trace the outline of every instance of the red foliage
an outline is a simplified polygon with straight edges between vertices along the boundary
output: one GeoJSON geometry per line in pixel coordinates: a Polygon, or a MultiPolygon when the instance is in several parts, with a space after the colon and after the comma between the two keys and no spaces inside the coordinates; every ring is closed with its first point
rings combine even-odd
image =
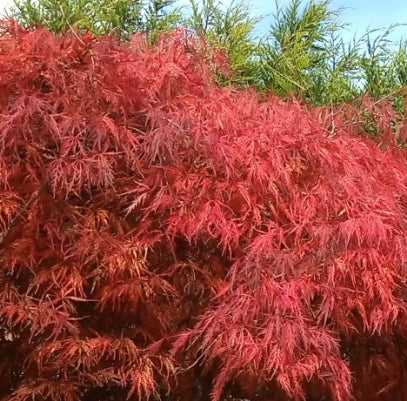
{"type": "Polygon", "coordinates": [[[244,397],[261,400],[307,399],[358,400],[400,400],[406,398],[407,343],[406,338],[407,170],[404,152],[379,148],[376,144],[356,136],[341,112],[333,118],[328,110],[303,110],[300,105],[216,85],[213,74],[216,58],[202,42],[178,32],[150,48],[143,36],[135,36],[128,45],[110,39],[70,34],[58,38],[44,30],[29,32],[3,22],[0,41],[0,323],[0,398],[12,401],[39,400],[70,400],[146,399],[154,395],[173,400],[207,399],[211,390],[213,400],[244,397]]]}

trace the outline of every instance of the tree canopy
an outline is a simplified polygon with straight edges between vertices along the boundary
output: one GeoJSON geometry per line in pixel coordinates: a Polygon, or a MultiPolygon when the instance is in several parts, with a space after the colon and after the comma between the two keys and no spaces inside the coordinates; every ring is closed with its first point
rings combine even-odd
{"type": "Polygon", "coordinates": [[[397,145],[404,131],[393,132],[394,107],[365,98],[361,104],[316,108],[278,97],[218,84],[218,74],[226,74],[223,54],[187,30],[178,30],[152,44],[145,33],[134,35],[129,42],[70,31],[58,36],[44,29],[25,30],[11,21],[2,23],[0,35],[0,283],[0,398],[12,401],[141,399],[159,397],[164,400],[234,399],[269,400],[327,399],[337,401],[405,400],[406,352],[407,167],[405,150],[397,145]],[[374,126],[377,142],[367,136],[374,126]]]}

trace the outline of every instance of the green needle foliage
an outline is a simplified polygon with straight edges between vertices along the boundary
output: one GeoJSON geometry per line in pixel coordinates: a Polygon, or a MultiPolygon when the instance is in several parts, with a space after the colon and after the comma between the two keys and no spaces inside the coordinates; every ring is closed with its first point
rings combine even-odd
{"type": "Polygon", "coordinates": [[[145,31],[153,32],[170,30],[176,26],[180,16],[178,10],[168,11],[174,3],[174,0],[150,0],[146,2],[130,0],[14,0],[14,8],[11,12],[23,26],[29,26],[33,27],[44,26],[48,28],[53,32],[60,34],[74,28],[84,31],[89,31],[95,34],[104,34],[108,33],[125,38],[134,32],[145,31]]]}
{"type": "Polygon", "coordinates": [[[392,26],[374,37],[371,35],[377,31],[370,32],[366,39],[366,49],[360,60],[359,64],[362,78],[365,84],[363,90],[375,99],[387,98],[391,99],[397,111],[404,112],[405,102],[405,94],[403,88],[407,83],[407,62],[406,43],[401,42],[397,48],[388,37],[397,26],[392,26]]]}
{"type": "Polygon", "coordinates": [[[341,34],[346,26],[337,19],[341,10],[330,10],[330,0],[304,2],[300,0],[293,0],[283,8],[276,1],[276,10],[273,21],[260,53],[262,80],[268,89],[282,96],[294,96],[316,105],[331,105],[348,102],[365,94],[375,99],[390,98],[398,111],[404,111],[404,96],[401,89],[407,82],[407,62],[406,43],[401,43],[398,48],[389,38],[398,25],[394,25],[384,30],[372,30],[359,38],[355,38],[349,43],[345,42],[341,34]]]}
{"type": "Polygon", "coordinates": [[[181,17],[180,10],[174,8],[175,0],[150,0],[144,8],[144,17],[143,30],[150,33],[154,42],[158,37],[159,33],[168,31],[175,28],[179,24],[181,17]]]}
{"type": "Polygon", "coordinates": [[[267,43],[264,47],[263,68],[266,86],[274,92],[280,95],[290,94],[312,100],[313,85],[320,75],[330,57],[328,44],[332,39],[334,33],[338,30],[338,26],[334,19],[336,13],[329,10],[329,1],[311,2],[304,7],[300,0],[292,0],[288,7],[282,8],[276,0],[276,12],[267,39],[267,43]]]}
{"type": "Polygon", "coordinates": [[[224,83],[241,85],[252,84],[260,86],[260,67],[257,56],[259,48],[253,30],[258,19],[250,16],[247,3],[240,1],[233,1],[226,9],[221,3],[214,0],[204,0],[198,3],[196,0],[190,0],[190,5],[191,15],[183,20],[185,26],[204,36],[214,48],[225,50],[228,57],[231,69],[234,73],[232,77],[226,78],[220,78],[224,83]]]}
{"type": "Polygon", "coordinates": [[[345,43],[336,29],[330,33],[324,41],[325,49],[325,56],[314,69],[310,75],[311,85],[309,91],[310,100],[317,105],[342,103],[350,101],[359,95],[360,82],[358,68],[360,41],[355,40],[349,44],[345,43]]]}
{"type": "Polygon", "coordinates": [[[268,86],[279,94],[290,93],[308,94],[311,83],[309,71],[317,66],[324,57],[326,50],[322,45],[325,37],[335,28],[332,22],[332,14],[328,9],[328,2],[310,3],[301,11],[301,0],[292,0],[291,4],[283,10],[276,1],[275,21],[271,26],[267,58],[269,71],[268,86]]]}

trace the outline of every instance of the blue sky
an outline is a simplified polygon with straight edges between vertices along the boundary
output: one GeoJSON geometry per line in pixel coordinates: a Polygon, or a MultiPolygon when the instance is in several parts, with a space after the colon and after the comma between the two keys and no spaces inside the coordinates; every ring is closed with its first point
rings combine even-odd
{"type": "Polygon", "coordinates": [[[391,39],[399,41],[402,38],[407,40],[407,0],[332,0],[332,7],[336,8],[345,7],[341,14],[343,22],[347,22],[351,25],[347,28],[353,33],[357,32],[358,36],[362,35],[367,29],[380,28],[386,28],[393,24],[406,24],[406,26],[400,26],[394,29],[391,39]]]}
{"type": "MultiPolygon", "coordinates": [[[[352,38],[355,33],[359,36],[363,35],[367,29],[380,28],[385,28],[392,24],[401,23],[407,23],[407,0],[332,0],[331,5],[332,9],[344,8],[340,15],[342,21],[349,24],[346,32],[343,32],[343,37],[348,40],[352,38]]],[[[271,14],[275,11],[275,4],[274,0],[245,0],[249,6],[252,14],[265,17],[258,27],[258,30],[264,32],[267,28],[272,20],[271,14]]],[[[393,40],[398,41],[402,38],[407,39],[407,26],[396,28],[391,37],[393,40]]],[[[7,6],[12,4],[12,0],[0,0],[0,12],[7,6]]],[[[278,0],[281,6],[288,4],[291,0],[278,0]]],[[[230,0],[222,0],[224,4],[230,3],[230,0]]],[[[181,0],[185,3],[188,0],[181,0]]]]}

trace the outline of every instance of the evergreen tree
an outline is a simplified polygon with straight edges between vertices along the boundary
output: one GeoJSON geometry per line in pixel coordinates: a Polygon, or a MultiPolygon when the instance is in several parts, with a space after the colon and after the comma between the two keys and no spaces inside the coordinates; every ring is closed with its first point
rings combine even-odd
{"type": "Polygon", "coordinates": [[[199,3],[195,0],[190,0],[190,5],[191,15],[183,21],[186,26],[206,38],[213,47],[219,49],[223,49],[227,55],[233,75],[229,77],[223,77],[222,82],[227,84],[231,83],[239,85],[253,84],[260,87],[261,83],[261,79],[258,58],[259,47],[253,32],[256,22],[259,20],[249,15],[249,8],[245,2],[234,1],[226,8],[220,3],[215,0],[203,0],[199,3]]]}
{"type": "Polygon", "coordinates": [[[20,0],[14,0],[14,7],[11,12],[23,26],[35,27],[44,26],[56,33],[62,33],[74,28],[83,31],[89,31],[96,34],[104,34],[109,33],[121,37],[126,38],[133,33],[143,31],[166,31],[175,27],[180,17],[179,12],[173,9],[175,0],[149,0],[145,3],[137,0],[20,0]]]}

